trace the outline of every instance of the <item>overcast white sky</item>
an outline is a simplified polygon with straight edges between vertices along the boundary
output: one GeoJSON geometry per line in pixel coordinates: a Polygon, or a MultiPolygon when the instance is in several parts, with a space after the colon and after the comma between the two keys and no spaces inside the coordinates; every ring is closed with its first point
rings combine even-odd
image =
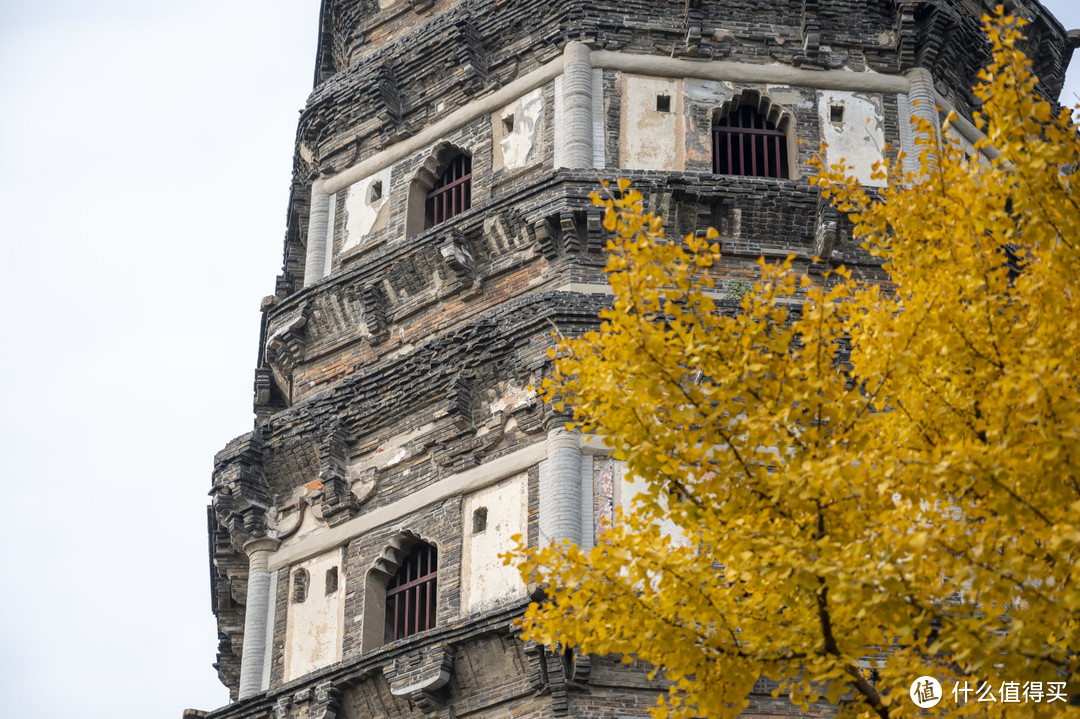
{"type": "MultiPolygon", "coordinates": [[[[210,608],[205,510],[213,455],[230,439],[249,430],[260,299],[272,292],[279,269],[296,118],[311,88],[319,0],[55,0],[51,2],[0,1],[0,265],[9,288],[0,307],[0,483],[5,499],[0,521],[0,716],[42,719],[178,719],[183,707],[214,708],[228,701],[212,667],[218,641],[210,608]]],[[[1080,3],[1047,1],[1067,28],[1080,27],[1080,3]]]]}

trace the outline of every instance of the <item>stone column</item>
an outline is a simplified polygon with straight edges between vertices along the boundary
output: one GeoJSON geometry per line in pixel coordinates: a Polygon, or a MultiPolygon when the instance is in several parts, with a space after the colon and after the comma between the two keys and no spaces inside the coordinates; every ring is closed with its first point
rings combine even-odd
{"type": "Polygon", "coordinates": [[[334,251],[333,245],[335,230],[335,219],[337,207],[337,193],[327,195],[328,201],[326,227],[323,233],[324,261],[323,271],[320,277],[327,277],[331,274],[334,251]]]}
{"type": "Polygon", "coordinates": [[[561,427],[549,430],[547,440],[547,457],[539,466],[539,502],[540,506],[539,527],[541,545],[551,541],[558,542],[568,540],[578,544],[582,543],[582,508],[581,453],[579,443],[579,432],[570,432],[561,427]]]}
{"type": "Polygon", "coordinates": [[[592,135],[593,123],[593,71],[590,48],[581,42],[569,41],[564,49],[565,61],[563,77],[563,95],[564,111],[561,118],[563,127],[559,128],[559,134],[564,140],[566,166],[573,168],[592,168],[594,163],[592,135]]]}
{"type": "MultiPolygon", "coordinates": [[[[914,127],[908,128],[911,133],[911,149],[902,148],[911,157],[912,167],[917,167],[920,148],[918,142],[930,141],[931,152],[928,158],[930,165],[936,164],[938,156],[937,148],[940,141],[940,123],[932,74],[926,68],[916,67],[905,73],[909,83],[909,91],[907,97],[910,114],[910,120],[923,119],[929,122],[932,128],[932,136],[928,136],[925,132],[916,131],[914,127]]],[[[908,122],[908,118],[901,118],[902,130],[903,125],[908,122]]],[[[902,132],[902,146],[904,133],[902,132]]]]}
{"type": "Polygon", "coordinates": [[[243,643],[238,698],[244,699],[262,691],[267,640],[267,624],[273,600],[273,590],[268,564],[269,557],[278,545],[277,539],[259,538],[250,540],[244,547],[249,559],[249,565],[243,643]]]}
{"type": "Polygon", "coordinates": [[[311,199],[307,238],[307,248],[304,278],[304,286],[306,287],[325,277],[327,234],[329,219],[330,195],[319,191],[313,186],[311,199]]]}

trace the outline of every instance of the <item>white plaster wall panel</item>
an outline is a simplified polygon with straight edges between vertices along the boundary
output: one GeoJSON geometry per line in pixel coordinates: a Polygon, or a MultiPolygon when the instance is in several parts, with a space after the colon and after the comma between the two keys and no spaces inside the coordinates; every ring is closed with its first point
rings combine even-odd
{"type": "Polygon", "coordinates": [[[883,186],[886,181],[873,178],[873,166],[882,160],[885,145],[881,96],[844,91],[819,91],[818,96],[818,111],[823,141],[827,144],[826,159],[829,164],[844,162],[861,184],[869,186],[883,186]]]}
{"type": "Polygon", "coordinates": [[[326,525],[317,518],[311,506],[302,499],[302,514],[299,508],[293,507],[287,512],[281,511],[271,524],[278,532],[290,535],[280,543],[282,547],[289,546],[324,529],[326,525]]]}
{"type": "Polygon", "coordinates": [[[621,78],[621,104],[619,150],[621,167],[627,169],[681,171],[685,168],[685,127],[682,81],[678,79],[651,77],[623,74],[621,78]],[[667,109],[659,108],[660,98],[667,98],[667,109]]]}
{"type": "MultiPolygon", "coordinates": [[[[625,464],[617,461],[618,468],[616,472],[617,482],[615,489],[616,496],[615,501],[625,515],[633,511],[635,497],[646,489],[646,483],[643,479],[634,477],[626,471],[625,464]]],[[[679,526],[669,519],[665,518],[659,522],[660,529],[664,535],[672,539],[677,544],[690,544],[679,526]]],[[[666,508],[666,503],[662,498],[661,502],[666,508]]]]}
{"type": "Polygon", "coordinates": [[[503,167],[508,170],[520,169],[536,163],[542,158],[541,148],[543,133],[544,101],[543,88],[537,88],[493,115],[493,123],[496,137],[500,138],[496,146],[495,168],[503,167]],[[512,126],[507,132],[507,124],[512,126]]]}
{"type": "Polygon", "coordinates": [[[290,580],[287,613],[285,651],[285,681],[290,681],[341,660],[343,631],[345,590],[344,581],[343,550],[338,548],[293,565],[290,569],[290,580]],[[297,569],[305,569],[309,575],[307,595],[303,602],[295,602],[293,594],[293,576],[297,569]],[[327,573],[336,567],[337,589],[327,593],[327,573]]]}
{"type": "Polygon", "coordinates": [[[513,546],[511,537],[516,534],[524,535],[526,531],[528,497],[527,474],[521,474],[467,496],[464,502],[462,566],[462,606],[465,613],[470,614],[486,610],[502,602],[524,597],[526,589],[515,566],[504,566],[499,556],[513,546]],[[486,509],[486,527],[480,532],[474,532],[474,517],[480,509],[486,509]]]}
{"type": "Polygon", "coordinates": [[[323,484],[317,479],[294,489],[289,500],[276,507],[272,508],[268,515],[268,526],[284,538],[281,542],[281,547],[291,546],[305,538],[323,531],[327,524],[321,519],[320,500],[323,484]]]}
{"type": "Polygon", "coordinates": [[[390,186],[391,168],[387,167],[379,172],[364,179],[350,186],[345,202],[346,217],[341,251],[344,252],[360,245],[366,235],[386,225],[389,212],[388,197],[390,186]],[[372,197],[376,188],[380,190],[378,198],[372,197]]]}

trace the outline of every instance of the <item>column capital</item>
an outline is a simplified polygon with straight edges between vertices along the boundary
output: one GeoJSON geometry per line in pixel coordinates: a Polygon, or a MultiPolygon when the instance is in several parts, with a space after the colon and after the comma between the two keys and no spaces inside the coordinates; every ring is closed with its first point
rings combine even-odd
{"type": "Polygon", "coordinates": [[[280,544],[278,539],[267,537],[259,537],[248,540],[243,546],[243,550],[249,558],[254,554],[261,551],[266,552],[271,552],[276,551],[280,544]]]}
{"type": "Polygon", "coordinates": [[[567,449],[576,451],[580,451],[580,432],[567,430],[560,425],[549,430],[547,436],[547,447],[549,457],[554,450],[567,449]]]}
{"type": "Polygon", "coordinates": [[[567,42],[564,48],[565,62],[583,62],[591,65],[591,55],[592,49],[585,43],[580,41],[572,40],[567,42]]]}

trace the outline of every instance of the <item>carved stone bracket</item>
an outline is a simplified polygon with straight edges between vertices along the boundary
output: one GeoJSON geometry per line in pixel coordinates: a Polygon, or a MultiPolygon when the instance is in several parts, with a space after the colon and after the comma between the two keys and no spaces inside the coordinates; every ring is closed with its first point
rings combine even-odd
{"type": "Polygon", "coordinates": [[[374,341],[381,341],[387,335],[386,308],[385,294],[374,284],[368,284],[363,287],[361,294],[366,325],[374,341]]]}
{"type": "Polygon", "coordinates": [[[917,37],[915,14],[919,2],[900,2],[897,7],[897,53],[900,71],[908,70],[915,65],[915,53],[917,37]]]}
{"type": "Polygon", "coordinates": [[[316,685],[314,689],[314,697],[308,715],[310,719],[336,719],[341,708],[342,696],[341,690],[331,681],[325,681],[316,685]]]}
{"type": "Polygon", "coordinates": [[[558,239],[558,234],[548,218],[543,218],[534,222],[534,233],[541,252],[547,260],[552,260],[556,258],[559,252],[558,239]]]}
{"type": "Polygon", "coordinates": [[[264,354],[266,363],[276,370],[282,378],[288,378],[296,366],[305,359],[308,339],[304,330],[307,320],[303,307],[299,308],[286,317],[276,321],[271,328],[271,334],[267,340],[264,354]]]}
{"type": "Polygon", "coordinates": [[[830,268],[830,261],[837,238],[839,221],[839,212],[823,197],[819,202],[815,226],[815,235],[812,253],[816,260],[810,264],[808,271],[812,274],[822,274],[830,268]]]}
{"type": "Polygon", "coordinates": [[[402,111],[401,97],[393,65],[388,61],[378,66],[373,79],[370,96],[374,105],[374,113],[381,123],[383,132],[391,133],[401,123],[402,111]]]}
{"type": "Polygon", "coordinates": [[[577,228],[575,213],[571,212],[561,212],[559,222],[562,235],[562,246],[569,252],[579,252],[582,246],[580,235],[577,228]]]}
{"type": "Polygon", "coordinates": [[[700,56],[700,48],[702,41],[702,31],[706,21],[706,14],[702,6],[701,0],[685,0],[684,11],[685,43],[685,53],[689,56],[700,56]]]}
{"type": "Polygon", "coordinates": [[[543,646],[534,641],[530,640],[523,643],[523,651],[528,663],[528,670],[527,679],[531,687],[538,692],[546,688],[548,680],[546,656],[543,646]]]}
{"type": "Polygon", "coordinates": [[[471,382],[463,376],[458,376],[452,382],[447,392],[448,412],[455,427],[460,430],[468,429],[473,426],[472,395],[471,382]]]}
{"type": "Polygon", "coordinates": [[[312,687],[306,687],[289,695],[279,697],[274,705],[272,715],[274,719],[291,719],[295,717],[304,717],[308,719],[337,719],[342,707],[342,693],[340,688],[335,685],[333,681],[323,681],[312,687]]]}
{"type": "Polygon", "coordinates": [[[272,412],[272,408],[270,406],[273,394],[273,377],[271,369],[267,367],[260,367],[255,370],[254,391],[254,408],[260,422],[268,418],[272,412]]]}
{"type": "Polygon", "coordinates": [[[814,60],[818,58],[821,41],[821,23],[818,15],[819,7],[819,0],[802,0],[802,31],[803,49],[807,58],[814,60]]]}
{"type": "Polygon", "coordinates": [[[472,283],[475,278],[475,261],[463,233],[457,228],[451,228],[446,234],[446,239],[439,249],[441,255],[450,269],[459,280],[465,283],[472,283]]]}
{"type": "Polygon", "coordinates": [[[263,444],[259,433],[249,433],[232,442],[216,456],[211,494],[213,511],[219,524],[229,531],[231,544],[239,551],[243,543],[266,534],[266,513],[272,502],[268,484],[263,471],[263,444]]]}
{"type": "Polygon", "coordinates": [[[525,231],[525,224],[518,211],[511,208],[485,219],[482,228],[482,239],[490,253],[497,254],[513,251],[530,239],[525,231]]]}
{"type": "Polygon", "coordinates": [[[454,651],[448,644],[436,644],[397,658],[389,665],[383,668],[384,674],[390,686],[391,694],[395,696],[407,696],[427,717],[436,717],[440,715],[446,703],[444,688],[448,683],[452,672],[454,651]]]}
{"type": "Polygon", "coordinates": [[[457,49],[458,64],[461,88],[466,95],[473,95],[482,90],[487,82],[489,74],[489,62],[483,36],[469,20],[458,20],[454,25],[454,44],[457,49]]]}
{"type": "Polygon", "coordinates": [[[565,651],[563,655],[564,667],[564,671],[570,682],[575,685],[582,685],[587,684],[590,678],[592,668],[590,655],[581,653],[579,649],[573,648],[565,651]]]}
{"type": "Polygon", "coordinates": [[[321,511],[323,519],[331,526],[336,526],[356,516],[361,503],[351,490],[351,482],[348,475],[348,443],[345,431],[338,422],[329,428],[320,445],[319,462],[320,469],[319,478],[323,485],[321,511]]]}
{"type": "Polygon", "coordinates": [[[586,250],[590,252],[600,252],[606,247],[606,235],[603,225],[603,221],[604,211],[598,207],[590,207],[586,213],[586,234],[587,238],[586,245],[586,250]]]}

